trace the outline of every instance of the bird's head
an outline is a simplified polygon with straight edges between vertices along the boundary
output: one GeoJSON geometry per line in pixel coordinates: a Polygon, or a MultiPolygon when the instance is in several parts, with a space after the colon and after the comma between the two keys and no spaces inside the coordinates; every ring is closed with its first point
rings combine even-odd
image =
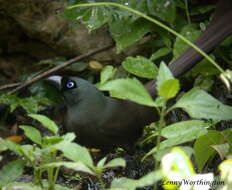
{"type": "Polygon", "coordinates": [[[78,77],[72,77],[62,76],[64,77],[58,76],[51,76],[46,80],[58,88],[62,93],[64,97],[66,104],[71,106],[79,103],[84,101],[86,102],[88,101],[90,103],[97,100],[98,99],[102,99],[103,94],[92,84],[86,80],[82,79],[78,77]]]}

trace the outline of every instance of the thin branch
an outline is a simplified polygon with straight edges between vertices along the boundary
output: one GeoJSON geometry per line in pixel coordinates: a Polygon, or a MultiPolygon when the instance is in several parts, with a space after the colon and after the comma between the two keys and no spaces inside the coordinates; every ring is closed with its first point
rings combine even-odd
{"type": "Polygon", "coordinates": [[[63,63],[57,66],[52,68],[41,74],[36,76],[35,77],[28,80],[23,83],[19,86],[8,93],[9,94],[13,94],[30,85],[44,78],[49,76],[54,73],[76,62],[93,55],[103,51],[111,48],[115,46],[112,44],[111,44],[91,51],[85,54],[78,56],[63,63]]]}
{"type": "Polygon", "coordinates": [[[0,91],[3,90],[5,90],[16,87],[22,84],[21,82],[17,82],[17,83],[8,84],[0,86],[0,91]]]}

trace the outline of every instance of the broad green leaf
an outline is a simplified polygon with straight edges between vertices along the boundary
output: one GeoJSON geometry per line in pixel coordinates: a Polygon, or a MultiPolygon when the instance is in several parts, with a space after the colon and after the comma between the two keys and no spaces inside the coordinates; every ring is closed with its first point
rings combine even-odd
{"type": "Polygon", "coordinates": [[[157,181],[161,179],[162,173],[161,175],[160,171],[154,171],[152,172],[151,172],[141,178],[136,180],[123,177],[124,178],[118,178],[114,179],[109,190],[121,189],[122,190],[135,190],[137,188],[155,184],[157,181]]]}
{"type": "Polygon", "coordinates": [[[164,21],[169,23],[170,24],[174,22],[176,17],[176,8],[175,1],[173,0],[155,0],[153,1],[153,5],[150,9],[150,14],[157,16],[160,19],[164,21]],[[152,7],[152,12],[151,10],[152,7]]]}
{"type": "Polygon", "coordinates": [[[178,145],[195,140],[195,139],[199,138],[199,137],[204,135],[207,134],[208,131],[205,129],[199,131],[195,131],[191,133],[186,133],[185,135],[176,137],[174,138],[170,138],[161,142],[159,148],[159,150],[157,148],[157,146],[156,146],[149,151],[143,158],[144,159],[149,156],[155,153],[160,150],[161,150],[172,147],[178,145]]]}
{"type": "Polygon", "coordinates": [[[51,120],[47,117],[43,115],[35,114],[30,114],[29,116],[38,121],[45,127],[55,134],[56,136],[58,133],[58,127],[55,123],[55,122],[51,120]]]}
{"type": "Polygon", "coordinates": [[[106,66],[106,68],[105,66],[101,72],[100,79],[100,83],[103,84],[109,80],[113,78],[117,70],[117,69],[112,66],[106,66]]]}
{"type": "Polygon", "coordinates": [[[110,161],[106,164],[105,163],[104,168],[120,167],[125,167],[126,165],[126,163],[124,159],[120,158],[116,158],[110,161]]]}
{"type": "Polygon", "coordinates": [[[47,145],[48,146],[49,145],[53,145],[63,141],[63,138],[59,136],[47,136],[43,137],[43,145],[47,145]]]}
{"type": "Polygon", "coordinates": [[[220,133],[220,132],[213,130],[209,130],[208,134],[205,135],[196,140],[195,144],[194,142],[195,159],[198,166],[199,171],[203,171],[202,170],[209,159],[215,155],[216,153],[216,151],[210,146],[222,143],[223,143],[223,137],[220,133]]]}
{"type": "Polygon", "coordinates": [[[198,131],[205,131],[203,132],[207,133],[207,128],[210,127],[211,124],[201,120],[190,120],[188,121],[184,121],[172,124],[166,127],[161,131],[161,135],[166,138],[177,138],[181,136],[184,136],[189,134],[195,136],[200,132],[198,131]]]}
{"type": "Polygon", "coordinates": [[[24,130],[25,135],[32,141],[37,144],[41,145],[42,141],[42,138],[40,133],[39,130],[36,129],[36,128],[29,126],[25,125],[21,125],[20,128],[24,130]]]}
{"type": "Polygon", "coordinates": [[[117,19],[110,23],[110,31],[113,38],[116,42],[116,46],[117,52],[120,52],[125,48],[137,41],[141,39],[144,35],[150,31],[150,26],[151,24],[147,21],[143,19],[139,19],[135,21],[127,18],[128,19],[117,19]]]}
{"type": "MultiPolygon", "coordinates": [[[[201,33],[202,32],[198,29],[197,29],[196,25],[191,24],[191,25],[184,26],[181,31],[180,34],[184,36],[184,37],[192,42],[194,42],[201,33]]],[[[173,51],[173,60],[174,60],[186,50],[189,46],[182,40],[178,38],[177,38],[174,44],[173,51]]]]}
{"type": "Polygon", "coordinates": [[[16,161],[12,161],[5,165],[4,165],[0,171],[0,187],[4,187],[2,186],[6,185],[11,182],[14,182],[16,178],[20,176],[21,175],[22,175],[24,169],[25,163],[25,161],[21,160],[14,160],[16,161]]]}
{"type": "Polygon", "coordinates": [[[102,169],[104,166],[107,159],[107,157],[105,157],[101,159],[97,164],[97,168],[102,169]]]}
{"type": "Polygon", "coordinates": [[[2,145],[16,154],[20,156],[22,156],[21,150],[21,146],[13,142],[6,140],[5,140],[1,138],[0,139],[0,144],[2,144],[2,145]]]}
{"type": "Polygon", "coordinates": [[[168,80],[173,79],[174,79],[174,78],[171,72],[164,62],[161,62],[158,73],[157,80],[157,86],[158,92],[159,92],[161,85],[168,80]]]}
{"type": "Polygon", "coordinates": [[[185,110],[191,117],[196,118],[200,118],[218,120],[231,120],[232,118],[232,107],[223,104],[213,97],[204,91],[200,89],[196,88],[194,88],[180,98],[177,103],[172,107],[175,108],[181,108],[185,110]]]}
{"type": "Polygon", "coordinates": [[[76,137],[75,133],[71,132],[67,133],[61,137],[65,140],[64,141],[68,142],[72,142],[76,137]]]}
{"type": "Polygon", "coordinates": [[[140,56],[136,56],[138,57],[128,57],[123,61],[122,65],[124,69],[130,73],[140,77],[151,79],[154,79],[157,75],[158,69],[154,63],[148,59],[144,57],[140,56]]]}
{"type": "Polygon", "coordinates": [[[62,161],[64,162],[56,162],[42,165],[41,168],[59,167],[63,166],[70,169],[78,171],[80,171],[93,175],[95,175],[95,173],[90,169],[82,162],[68,162],[62,161]]]}
{"type": "Polygon", "coordinates": [[[93,162],[93,161],[90,154],[86,148],[79,145],[75,143],[66,142],[62,142],[58,144],[57,143],[56,147],[63,152],[64,156],[69,159],[76,162],[81,162],[86,165],[90,167],[94,167],[93,162]]]}
{"type": "Polygon", "coordinates": [[[155,102],[153,100],[146,89],[144,87],[142,83],[136,79],[132,79],[126,78],[128,79],[118,79],[111,81],[108,82],[100,87],[101,90],[104,90],[113,91],[117,93],[117,98],[125,98],[131,101],[133,101],[140,104],[149,106],[154,107],[156,106],[155,102]]]}
{"type": "Polygon", "coordinates": [[[162,83],[159,89],[159,96],[163,97],[164,98],[169,99],[175,97],[178,92],[180,88],[180,85],[178,80],[176,79],[169,79],[162,83]]]}
{"type": "Polygon", "coordinates": [[[78,20],[82,19],[80,20],[87,26],[89,30],[94,30],[100,27],[106,23],[107,23],[110,18],[111,18],[111,14],[107,7],[92,7],[91,9],[89,8],[85,11],[83,15],[79,16],[78,19],[78,20]]]}
{"type": "Polygon", "coordinates": [[[166,47],[164,47],[160,49],[151,55],[150,60],[153,61],[160,58],[161,57],[162,57],[170,53],[171,53],[171,49],[166,47]]]}

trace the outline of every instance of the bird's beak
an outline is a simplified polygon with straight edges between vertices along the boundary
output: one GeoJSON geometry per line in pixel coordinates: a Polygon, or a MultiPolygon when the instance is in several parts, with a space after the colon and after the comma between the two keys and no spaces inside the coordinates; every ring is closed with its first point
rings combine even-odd
{"type": "Polygon", "coordinates": [[[50,84],[54,86],[58,89],[60,90],[61,88],[61,81],[62,77],[57,75],[53,75],[55,76],[51,76],[45,79],[45,81],[46,81],[50,84]]]}

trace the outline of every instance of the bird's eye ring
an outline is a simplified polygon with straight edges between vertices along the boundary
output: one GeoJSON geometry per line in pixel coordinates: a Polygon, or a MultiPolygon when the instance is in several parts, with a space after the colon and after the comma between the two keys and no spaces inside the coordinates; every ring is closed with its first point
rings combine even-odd
{"type": "Polygon", "coordinates": [[[69,80],[66,84],[66,87],[70,89],[75,87],[75,82],[74,82],[70,80],[70,82],[69,80]]]}

